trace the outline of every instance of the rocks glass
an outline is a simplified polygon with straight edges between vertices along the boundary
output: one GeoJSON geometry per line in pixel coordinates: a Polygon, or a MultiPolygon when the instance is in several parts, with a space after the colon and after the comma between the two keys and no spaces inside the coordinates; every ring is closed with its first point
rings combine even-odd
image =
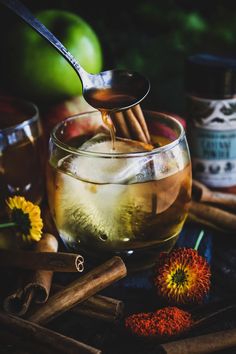
{"type": "Polygon", "coordinates": [[[60,235],[66,246],[71,250],[81,252],[93,262],[105,260],[113,255],[121,255],[130,270],[141,269],[152,266],[160,251],[170,251],[177,239],[187,215],[191,191],[191,168],[189,152],[183,127],[177,120],[167,115],[156,112],[144,112],[151,136],[155,148],[151,151],[145,148],[142,143],[117,137],[115,144],[115,150],[112,149],[112,142],[104,126],[99,112],[93,111],[75,116],[67,119],[57,125],[52,132],[50,140],[48,172],[47,181],[50,209],[60,235]]]}

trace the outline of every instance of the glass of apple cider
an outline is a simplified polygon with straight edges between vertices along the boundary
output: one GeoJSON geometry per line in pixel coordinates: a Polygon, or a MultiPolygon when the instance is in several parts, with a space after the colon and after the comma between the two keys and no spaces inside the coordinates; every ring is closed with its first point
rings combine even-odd
{"type": "Polygon", "coordinates": [[[80,252],[95,263],[106,259],[114,255],[121,256],[130,270],[144,269],[153,265],[159,253],[170,251],[175,244],[186,218],[191,197],[191,167],[188,147],[183,126],[174,118],[162,113],[148,111],[144,112],[154,147],[151,151],[142,142],[116,137],[114,146],[108,131],[101,118],[101,112],[93,111],[71,117],[58,124],[52,132],[49,144],[49,160],[47,174],[47,186],[50,209],[60,235],[68,249],[80,252]]]}
{"type": "Polygon", "coordinates": [[[9,196],[20,195],[35,203],[40,203],[43,196],[45,181],[45,167],[43,164],[43,150],[44,152],[42,129],[38,109],[33,103],[10,97],[1,96],[0,99],[0,216],[5,215],[6,205],[5,201],[9,196]]]}

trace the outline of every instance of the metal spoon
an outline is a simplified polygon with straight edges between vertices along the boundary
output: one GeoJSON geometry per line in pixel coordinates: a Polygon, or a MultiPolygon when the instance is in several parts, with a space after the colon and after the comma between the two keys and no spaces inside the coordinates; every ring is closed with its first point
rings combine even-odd
{"type": "Polygon", "coordinates": [[[56,48],[61,55],[66,59],[75,70],[79,76],[82,83],[83,95],[86,101],[95,108],[100,110],[119,111],[127,109],[141,102],[147,95],[150,89],[150,84],[148,79],[136,72],[130,72],[123,70],[110,70],[98,73],[99,74],[91,74],[85,71],[72,55],[54,35],[37,19],[31,13],[19,0],[0,0],[0,2],[10,9],[20,17],[43,37],[48,40],[51,45],[56,48]]]}

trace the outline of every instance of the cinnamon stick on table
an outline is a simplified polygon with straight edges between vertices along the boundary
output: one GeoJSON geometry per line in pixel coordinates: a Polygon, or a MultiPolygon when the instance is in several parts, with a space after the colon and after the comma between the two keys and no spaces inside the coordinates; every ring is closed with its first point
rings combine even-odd
{"type": "Polygon", "coordinates": [[[223,210],[206,204],[193,201],[192,201],[190,205],[189,214],[190,218],[201,223],[214,227],[226,232],[230,232],[231,233],[236,231],[236,215],[232,213],[223,210]]]}
{"type": "Polygon", "coordinates": [[[96,295],[91,297],[77,306],[72,308],[71,310],[74,314],[83,315],[87,317],[98,319],[107,322],[115,323],[119,321],[123,317],[124,305],[122,301],[112,298],[99,295],[96,295]]]}
{"type": "Polygon", "coordinates": [[[22,336],[24,340],[30,341],[34,341],[35,344],[39,343],[44,345],[52,351],[67,354],[73,354],[77,353],[84,354],[101,354],[100,350],[92,347],[76,340],[53,331],[46,328],[33,323],[14,316],[5,314],[0,311],[0,328],[4,328],[4,331],[8,331],[12,334],[18,335],[22,336]]]}
{"type": "Polygon", "coordinates": [[[181,340],[175,341],[168,343],[162,344],[161,347],[166,354],[204,354],[211,353],[229,348],[235,346],[236,346],[236,329],[230,329],[228,330],[220,331],[200,336],[188,338],[181,340]]]}
{"type": "Polygon", "coordinates": [[[235,194],[219,192],[218,191],[214,191],[209,188],[202,183],[194,179],[192,184],[193,186],[193,196],[196,201],[202,202],[206,202],[231,209],[232,211],[236,211],[236,196],[235,194]]]}
{"type": "MultiPolygon", "coordinates": [[[[5,311],[12,314],[16,314],[20,316],[24,315],[28,310],[32,302],[39,303],[43,303],[47,301],[49,294],[52,282],[53,272],[45,270],[38,270],[34,272],[30,271],[26,271],[22,274],[21,283],[16,292],[6,297],[3,304],[3,307],[5,311]]],[[[58,243],[56,238],[52,234],[44,233],[40,241],[36,243],[35,248],[35,252],[57,252],[58,248],[58,243]]]]}
{"type": "Polygon", "coordinates": [[[83,272],[83,266],[84,261],[82,256],[77,254],[72,253],[60,252],[35,252],[31,251],[11,250],[0,250],[0,267],[16,267],[25,269],[36,270],[45,270],[57,272],[83,272]]]}
{"type": "MultiPolygon", "coordinates": [[[[95,295],[90,297],[86,300],[78,305],[72,308],[71,311],[75,314],[81,315],[92,318],[114,323],[119,321],[123,316],[124,307],[124,303],[120,300],[115,299],[110,297],[99,295],[95,295]]],[[[53,290],[59,291],[66,287],[58,285],[53,285],[53,290]]]]}
{"type": "Polygon", "coordinates": [[[127,271],[124,263],[120,257],[114,257],[103,264],[95,268],[75,281],[71,283],[65,288],[50,297],[47,302],[34,312],[29,318],[30,321],[40,324],[45,324],[61,314],[67,311],[81,302],[84,301],[96,293],[100,291],[114,282],[126,276],[127,271]]]}

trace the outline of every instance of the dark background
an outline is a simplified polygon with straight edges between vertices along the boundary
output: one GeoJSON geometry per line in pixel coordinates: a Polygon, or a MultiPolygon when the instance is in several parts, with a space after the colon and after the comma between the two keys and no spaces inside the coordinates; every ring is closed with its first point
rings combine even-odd
{"type": "MultiPolygon", "coordinates": [[[[109,1],[89,1],[43,0],[39,1],[29,0],[22,1],[34,12],[45,9],[54,8],[72,11],[84,18],[95,30],[102,44],[104,56],[104,69],[115,68],[124,68],[134,71],[138,71],[148,77],[151,83],[151,91],[143,104],[146,108],[170,111],[184,116],[185,105],[184,100],[184,60],[188,55],[201,52],[214,53],[234,57],[236,53],[236,3],[231,1],[210,0],[193,2],[188,0],[177,1],[171,0],[160,1],[144,0],[135,1],[131,0],[109,1]]],[[[0,26],[2,42],[7,41],[8,26],[12,26],[18,19],[0,4],[0,26]]],[[[0,73],[0,85],[3,86],[3,73],[0,73]]],[[[2,51],[1,57],[5,56],[2,51]]]]}
{"type": "MultiPolygon", "coordinates": [[[[34,12],[45,9],[56,8],[75,12],[87,21],[95,30],[102,44],[104,56],[104,69],[115,68],[125,68],[142,73],[148,77],[151,83],[151,92],[142,104],[148,108],[158,110],[167,110],[184,116],[185,109],[184,100],[185,95],[184,82],[184,63],[187,56],[195,53],[206,52],[232,57],[236,57],[236,2],[215,0],[193,1],[185,0],[181,1],[167,0],[158,1],[144,0],[108,1],[50,0],[23,0],[24,4],[28,6],[34,12]]],[[[110,324],[102,326],[93,321],[94,330],[90,322],[86,328],[86,322],[80,326],[78,319],[67,314],[57,322],[53,324],[52,328],[60,330],[64,334],[74,337],[98,347],[106,348],[104,353],[114,354],[127,353],[145,354],[147,349],[146,343],[142,345],[131,340],[126,344],[127,337],[122,338],[110,324]]],[[[230,238],[209,233],[200,253],[204,255],[210,254],[213,259],[211,266],[214,274],[211,299],[220,299],[235,293],[236,273],[235,269],[236,249],[235,241],[230,238]],[[214,246],[209,241],[212,237],[214,246]]],[[[8,38],[8,29],[13,27],[18,20],[16,16],[6,9],[0,3],[0,24],[1,48],[0,63],[4,63],[4,45],[8,38]]],[[[152,306],[149,290],[143,289],[131,289],[128,299],[124,298],[127,307],[131,313],[137,305],[138,311],[146,305],[145,300],[152,306]]],[[[218,321],[202,329],[202,334],[211,331],[235,327],[235,311],[225,315],[218,321]]],[[[121,287],[112,289],[114,293],[108,294],[122,299],[122,294],[127,293],[125,288],[121,287]]],[[[0,66],[0,89],[4,90],[4,65],[0,66]]],[[[235,348],[221,353],[235,353],[235,348]]],[[[157,353],[151,346],[149,353],[157,353]]],[[[188,236],[193,236],[192,230],[188,230],[188,236]]],[[[184,242],[183,246],[192,246],[184,242]]],[[[18,347],[15,353],[19,354],[18,347]]]]}

